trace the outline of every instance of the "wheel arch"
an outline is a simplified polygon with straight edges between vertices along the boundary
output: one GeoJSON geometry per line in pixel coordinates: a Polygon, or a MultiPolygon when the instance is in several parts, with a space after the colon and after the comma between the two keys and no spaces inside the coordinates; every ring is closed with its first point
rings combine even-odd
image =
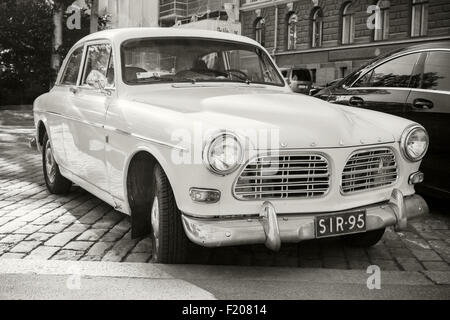
{"type": "Polygon", "coordinates": [[[124,180],[124,193],[131,218],[132,236],[134,238],[141,237],[149,234],[151,230],[150,215],[150,209],[153,203],[153,173],[155,165],[160,165],[164,172],[168,176],[169,183],[173,184],[167,172],[167,165],[162,156],[156,151],[146,147],[140,147],[129,156],[126,163],[124,180]]]}

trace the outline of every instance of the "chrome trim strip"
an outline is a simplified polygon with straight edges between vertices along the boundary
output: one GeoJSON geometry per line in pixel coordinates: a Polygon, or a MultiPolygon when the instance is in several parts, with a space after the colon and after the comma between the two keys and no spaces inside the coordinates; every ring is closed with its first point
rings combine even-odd
{"type": "Polygon", "coordinates": [[[171,144],[158,140],[150,138],[137,134],[132,133],[124,130],[107,125],[105,125],[103,129],[108,130],[118,134],[134,137],[134,138],[145,141],[160,145],[166,147],[178,150],[183,152],[187,151],[187,148],[186,148],[171,144]]]}
{"type": "Polygon", "coordinates": [[[46,113],[58,116],[68,120],[76,121],[77,122],[88,125],[98,128],[102,129],[104,126],[101,124],[94,122],[77,118],[64,115],[60,113],[50,111],[46,111],[46,113]]]}
{"type": "Polygon", "coordinates": [[[138,139],[160,145],[166,147],[178,150],[184,152],[188,150],[188,149],[183,147],[171,144],[158,140],[150,138],[145,137],[137,134],[131,133],[130,134],[130,135],[138,139]]]}
{"type": "MultiPolygon", "coordinates": [[[[372,90],[376,89],[381,90],[398,90],[405,91],[409,91],[413,88],[405,87],[348,87],[345,89],[350,90],[372,90]]],[[[360,79],[359,77],[358,79],[360,79]]]]}
{"type": "Polygon", "coordinates": [[[445,94],[450,95],[450,91],[436,90],[427,89],[415,88],[411,88],[411,91],[423,92],[428,93],[432,93],[445,94]]]}
{"type": "Polygon", "coordinates": [[[131,136],[137,139],[148,142],[160,145],[166,147],[178,150],[184,152],[185,152],[189,149],[179,146],[175,145],[158,140],[150,138],[137,134],[131,133],[127,131],[107,125],[100,124],[67,116],[61,114],[56,112],[46,111],[38,111],[40,112],[58,116],[68,120],[70,120],[93,126],[97,128],[103,129],[117,133],[122,135],[131,136]]]}

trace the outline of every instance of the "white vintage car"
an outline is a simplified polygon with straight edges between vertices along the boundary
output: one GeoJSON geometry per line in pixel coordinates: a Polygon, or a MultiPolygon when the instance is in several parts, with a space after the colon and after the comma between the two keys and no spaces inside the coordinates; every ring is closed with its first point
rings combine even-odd
{"type": "Polygon", "coordinates": [[[266,50],[256,42],[246,37],[216,32],[167,28],[136,28],[103,31],[83,38],[68,53],[54,87],[34,102],[34,113],[38,146],[42,152],[45,181],[49,191],[56,194],[68,193],[73,182],[131,217],[133,237],[150,234],[154,242],[154,262],[183,263],[191,243],[208,247],[260,244],[277,251],[283,242],[292,242],[340,235],[349,243],[360,246],[371,246],[380,240],[386,227],[405,228],[408,219],[428,212],[427,204],[413,189],[424,178],[418,167],[428,148],[428,135],[422,126],[408,120],[377,112],[332,104],[310,97],[292,93],[266,50]]]}

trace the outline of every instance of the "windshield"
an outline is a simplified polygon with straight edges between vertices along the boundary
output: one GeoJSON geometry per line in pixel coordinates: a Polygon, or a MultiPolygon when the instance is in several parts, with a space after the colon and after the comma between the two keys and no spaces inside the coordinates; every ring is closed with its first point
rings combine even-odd
{"type": "Polygon", "coordinates": [[[241,43],[218,40],[191,38],[153,38],[151,39],[137,39],[128,41],[123,44],[121,49],[122,57],[122,69],[123,81],[128,84],[148,84],[166,82],[243,82],[284,86],[284,82],[268,56],[258,47],[241,43]]]}

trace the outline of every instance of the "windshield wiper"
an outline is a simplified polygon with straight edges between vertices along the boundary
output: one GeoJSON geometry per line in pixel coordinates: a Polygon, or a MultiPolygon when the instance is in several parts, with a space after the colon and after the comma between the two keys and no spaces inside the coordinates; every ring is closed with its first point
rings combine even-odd
{"type": "Polygon", "coordinates": [[[178,79],[182,80],[186,80],[190,82],[192,84],[196,84],[196,80],[197,82],[196,78],[182,77],[178,79]]]}
{"type": "Polygon", "coordinates": [[[243,82],[247,84],[250,84],[251,82],[247,75],[243,72],[239,70],[231,69],[227,70],[226,70],[230,76],[235,77],[239,79],[243,82]]]}

